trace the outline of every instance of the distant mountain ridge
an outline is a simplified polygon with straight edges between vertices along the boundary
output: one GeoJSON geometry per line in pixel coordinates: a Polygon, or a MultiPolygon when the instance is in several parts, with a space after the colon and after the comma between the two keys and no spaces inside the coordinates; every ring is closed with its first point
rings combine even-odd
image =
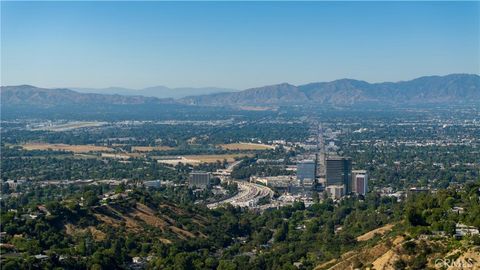
{"type": "Polygon", "coordinates": [[[427,76],[408,81],[376,83],[369,83],[364,81],[349,79],[344,79],[328,82],[313,83],[297,86],[286,83],[255,88],[233,93],[222,93],[207,95],[187,97],[180,100],[180,102],[193,105],[288,105],[312,103],[319,104],[341,105],[346,106],[361,103],[404,104],[443,103],[480,101],[480,76],[473,74],[452,74],[444,76],[427,76]]]}
{"type": "Polygon", "coordinates": [[[18,86],[1,86],[1,105],[24,105],[47,106],[78,104],[90,105],[93,104],[114,104],[118,105],[123,104],[153,104],[172,103],[173,99],[161,99],[152,97],[136,96],[110,95],[86,93],[81,93],[68,89],[63,88],[57,89],[50,89],[40,88],[29,85],[22,85],[18,86]]]}
{"type": "MultiPolygon", "coordinates": [[[[188,105],[220,106],[271,105],[294,105],[311,104],[345,106],[349,106],[362,103],[387,105],[401,104],[455,103],[480,102],[480,76],[473,74],[453,74],[444,76],[432,76],[422,77],[409,81],[374,83],[350,79],[344,79],[327,82],[319,82],[296,86],[286,83],[249,89],[237,92],[225,92],[185,97],[180,99],[149,97],[141,95],[130,95],[87,93],[82,93],[65,88],[57,89],[48,89],[27,85],[1,87],[1,105],[21,105],[50,106],[74,104],[157,104],[174,103],[188,105]]],[[[115,87],[114,92],[129,91],[129,89],[115,87]]],[[[147,89],[144,91],[158,91],[154,89],[147,89]]]]}
{"type": "Polygon", "coordinates": [[[200,88],[190,87],[171,88],[164,86],[154,86],[141,89],[132,89],[120,87],[96,88],[69,88],[75,91],[83,93],[110,94],[114,94],[125,95],[129,96],[133,95],[137,96],[137,95],[150,97],[165,98],[175,98],[173,99],[183,98],[188,96],[203,95],[225,92],[234,92],[239,91],[235,89],[214,87],[198,87],[200,88]]]}

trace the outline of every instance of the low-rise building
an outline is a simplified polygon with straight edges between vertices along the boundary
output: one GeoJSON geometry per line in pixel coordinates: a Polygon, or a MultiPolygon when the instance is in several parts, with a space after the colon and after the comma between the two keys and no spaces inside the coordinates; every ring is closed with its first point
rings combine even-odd
{"type": "Polygon", "coordinates": [[[480,233],[478,229],[479,228],[477,228],[473,226],[468,226],[464,224],[457,223],[456,225],[455,232],[455,236],[456,238],[460,238],[466,236],[470,236],[477,235],[480,233]]]}
{"type": "Polygon", "coordinates": [[[153,188],[160,188],[162,186],[171,186],[175,184],[171,181],[165,180],[152,180],[150,181],[145,181],[142,183],[146,186],[144,187],[153,188]]]}
{"type": "Polygon", "coordinates": [[[191,172],[190,174],[189,183],[189,187],[206,188],[210,185],[211,174],[208,172],[196,171],[198,172],[191,172]]]}
{"type": "Polygon", "coordinates": [[[453,212],[459,214],[463,214],[465,212],[464,208],[456,206],[455,206],[450,210],[453,212]]]}
{"type": "Polygon", "coordinates": [[[328,185],[326,188],[327,193],[331,198],[335,199],[339,199],[345,195],[345,186],[343,185],[328,185]]]}
{"type": "Polygon", "coordinates": [[[26,180],[22,179],[18,180],[8,180],[5,182],[9,187],[12,190],[16,190],[17,187],[22,185],[26,183],[26,180]]]}

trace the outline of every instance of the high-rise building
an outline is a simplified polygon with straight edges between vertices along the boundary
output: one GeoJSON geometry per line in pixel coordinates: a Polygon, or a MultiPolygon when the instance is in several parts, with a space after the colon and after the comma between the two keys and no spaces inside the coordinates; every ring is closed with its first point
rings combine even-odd
{"type": "Polygon", "coordinates": [[[197,171],[199,172],[192,172],[190,173],[189,184],[190,187],[206,188],[207,187],[210,185],[210,181],[211,175],[209,172],[203,172],[197,171]]]}
{"type": "Polygon", "coordinates": [[[297,178],[301,184],[299,185],[303,185],[305,182],[312,183],[315,181],[316,175],[316,162],[313,160],[304,160],[297,163],[297,178]]]}
{"type": "Polygon", "coordinates": [[[346,194],[352,192],[352,162],[350,158],[338,157],[333,158],[327,158],[326,163],[326,186],[335,185],[344,185],[346,194]]]}
{"type": "Polygon", "coordinates": [[[365,195],[368,191],[368,175],[366,170],[353,170],[352,173],[352,192],[354,192],[358,194],[365,195]]]}

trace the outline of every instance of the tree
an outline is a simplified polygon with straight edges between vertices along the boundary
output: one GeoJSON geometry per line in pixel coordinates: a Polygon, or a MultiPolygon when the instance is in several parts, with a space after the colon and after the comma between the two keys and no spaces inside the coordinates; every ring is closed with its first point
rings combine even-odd
{"type": "Polygon", "coordinates": [[[97,196],[94,191],[90,190],[88,191],[87,191],[83,194],[84,204],[86,206],[93,206],[97,204],[99,200],[97,196]]]}
{"type": "Polygon", "coordinates": [[[401,259],[399,259],[394,262],[393,266],[395,270],[401,270],[406,269],[407,265],[405,261],[401,259]]]}
{"type": "Polygon", "coordinates": [[[7,184],[4,180],[1,184],[1,194],[9,194],[10,192],[9,184],[7,184]]]}
{"type": "Polygon", "coordinates": [[[219,264],[217,268],[217,270],[235,270],[237,269],[237,265],[234,262],[226,260],[220,260],[219,264]]]}
{"type": "Polygon", "coordinates": [[[421,213],[419,213],[416,207],[412,206],[411,206],[406,209],[406,217],[408,222],[413,226],[422,226],[426,225],[426,223],[421,213]]]}
{"type": "Polygon", "coordinates": [[[276,232],[274,236],[274,240],[277,242],[280,242],[285,241],[288,233],[288,223],[284,221],[282,223],[280,227],[276,232]]]}

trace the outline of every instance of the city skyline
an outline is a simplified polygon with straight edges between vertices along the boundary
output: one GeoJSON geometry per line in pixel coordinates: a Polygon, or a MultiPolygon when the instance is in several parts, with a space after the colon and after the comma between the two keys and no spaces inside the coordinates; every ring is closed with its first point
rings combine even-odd
{"type": "Polygon", "coordinates": [[[368,3],[350,2],[317,2],[299,3],[277,2],[213,3],[183,2],[179,3],[151,2],[2,2],[2,85],[30,84],[42,87],[93,87],[97,88],[114,86],[136,88],[163,85],[170,87],[201,87],[214,86],[241,89],[285,82],[297,85],[304,83],[350,78],[374,82],[407,80],[426,75],[443,75],[451,73],[479,73],[479,2],[368,3]]]}

